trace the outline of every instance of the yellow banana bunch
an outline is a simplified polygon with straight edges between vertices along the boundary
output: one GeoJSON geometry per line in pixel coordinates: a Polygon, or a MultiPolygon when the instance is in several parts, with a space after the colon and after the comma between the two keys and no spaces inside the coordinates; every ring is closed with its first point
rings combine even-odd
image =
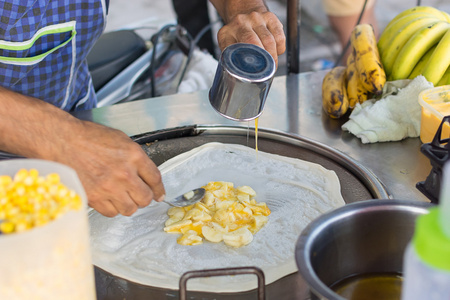
{"type": "MultiPolygon", "coordinates": [[[[380,53],[386,53],[386,49],[392,44],[391,40],[395,39],[402,32],[413,26],[417,26],[416,22],[427,22],[422,19],[428,19],[439,20],[439,18],[434,15],[427,12],[415,12],[410,14],[409,14],[390,22],[390,25],[387,25],[379,39],[378,44],[378,48],[380,53]]],[[[442,14],[442,20],[445,20],[444,16],[442,14]]],[[[400,41],[396,42],[399,43],[400,41]]]]}
{"type": "Polygon", "coordinates": [[[356,68],[353,52],[350,52],[347,61],[347,68],[346,72],[347,80],[347,93],[349,101],[349,105],[350,109],[353,109],[357,103],[361,104],[369,98],[370,94],[362,85],[356,68]]]}
{"type": "MultiPolygon", "coordinates": [[[[388,45],[383,50],[382,48],[381,60],[385,69],[386,73],[390,75],[393,70],[393,66],[395,62],[397,57],[404,46],[418,30],[422,28],[426,28],[430,25],[438,22],[435,17],[420,17],[408,23],[404,26],[395,31],[398,33],[393,37],[389,41],[388,45]],[[402,34],[398,34],[399,30],[402,34]]],[[[383,34],[380,38],[381,42],[384,36],[383,34]]]]}
{"type": "Polygon", "coordinates": [[[442,17],[449,22],[450,22],[450,17],[447,13],[433,7],[427,6],[416,6],[405,10],[397,15],[390,21],[386,27],[388,27],[401,18],[408,15],[418,13],[425,13],[437,16],[438,17],[442,17]]]}
{"type": "Polygon", "coordinates": [[[426,26],[418,30],[408,41],[403,47],[399,53],[393,65],[391,74],[392,80],[404,79],[408,77],[414,67],[423,55],[433,46],[438,43],[450,27],[450,23],[443,21],[439,21],[429,26],[426,26]]]}
{"type": "Polygon", "coordinates": [[[439,42],[436,47],[424,68],[422,74],[428,81],[432,83],[436,86],[443,76],[450,65],[450,29],[447,29],[446,33],[439,42]]]}
{"type": "Polygon", "coordinates": [[[382,33],[377,44],[383,66],[389,80],[408,79],[412,79],[419,75],[424,75],[426,79],[436,85],[442,84],[446,80],[441,80],[446,72],[450,64],[450,51],[448,51],[450,44],[450,14],[435,8],[427,6],[416,6],[402,12],[392,19],[382,33]]]}
{"type": "Polygon", "coordinates": [[[322,83],[322,105],[325,112],[332,118],[339,118],[343,116],[347,111],[349,107],[349,102],[346,89],[347,80],[346,79],[346,67],[342,66],[338,66],[330,70],[325,76],[322,83]]]}

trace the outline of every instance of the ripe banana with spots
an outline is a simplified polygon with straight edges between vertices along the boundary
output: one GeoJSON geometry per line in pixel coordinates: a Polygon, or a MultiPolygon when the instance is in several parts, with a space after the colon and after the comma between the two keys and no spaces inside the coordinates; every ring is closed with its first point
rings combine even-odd
{"type": "Polygon", "coordinates": [[[337,66],[329,71],[325,76],[322,83],[322,105],[325,112],[332,118],[339,118],[343,116],[347,111],[349,107],[349,102],[346,89],[347,82],[346,77],[346,67],[342,66],[337,66]]]}
{"type": "Polygon", "coordinates": [[[450,29],[448,29],[444,35],[440,40],[437,45],[435,49],[428,60],[422,72],[422,73],[428,81],[432,83],[436,86],[443,76],[450,65],[450,29]]]}
{"type": "Polygon", "coordinates": [[[407,42],[400,51],[393,65],[391,76],[392,80],[404,79],[408,77],[416,64],[425,53],[436,44],[439,42],[450,27],[450,23],[444,21],[440,21],[429,26],[425,26],[417,31],[407,42]]]}
{"type": "Polygon", "coordinates": [[[347,80],[347,94],[349,101],[349,109],[353,109],[357,103],[361,104],[367,100],[370,96],[370,93],[362,86],[356,67],[354,59],[353,52],[350,52],[347,61],[347,68],[346,72],[347,80]]]}
{"type": "Polygon", "coordinates": [[[383,87],[386,81],[386,75],[382,64],[380,60],[380,56],[378,51],[377,44],[373,28],[370,24],[359,24],[352,30],[351,37],[351,44],[355,61],[356,68],[362,85],[367,91],[376,95],[380,95],[382,93],[383,87]]]}

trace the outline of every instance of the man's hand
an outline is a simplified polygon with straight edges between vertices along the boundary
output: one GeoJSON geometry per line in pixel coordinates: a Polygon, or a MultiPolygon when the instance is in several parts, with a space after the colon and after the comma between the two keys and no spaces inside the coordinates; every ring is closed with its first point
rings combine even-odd
{"type": "Polygon", "coordinates": [[[123,132],[91,122],[79,120],[68,113],[48,103],[0,88],[0,133],[0,150],[32,158],[39,158],[59,162],[73,168],[77,173],[87,194],[89,205],[104,215],[110,217],[120,214],[128,216],[134,213],[138,208],[148,205],[152,200],[162,201],[165,193],[159,170],[138,144],[134,142],[123,132]]]}
{"type": "Polygon", "coordinates": [[[234,43],[247,43],[254,44],[263,48],[271,54],[274,59],[278,67],[278,56],[284,53],[286,48],[286,38],[283,30],[283,26],[276,15],[269,11],[263,0],[209,0],[213,4],[223,19],[226,25],[221,28],[218,33],[218,43],[221,50],[234,43]]]}
{"type": "Polygon", "coordinates": [[[285,52],[286,44],[285,46],[286,40],[282,25],[277,16],[270,12],[265,12],[261,13],[257,12],[252,12],[248,14],[238,14],[227,24],[220,29],[218,33],[218,43],[221,50],[234,43],[247,43],[256,45],[261,47],[268,51],[274,59],[277,67],[278,65],[278,56],[285,52]]]}
{"type": "Polygon", "coordinates": [[[59,160],[75,169],[88,195],[89,205],[102,214],[111,217],[119,214],[130,216],[139,208],[147,206],[154,199],[160,201],[164,198],[165,191],[161,179],[160,173],[156,166],[137,143],[133,142],[127,135],[120,131],[90,122],[82,122],[82,126],[76,129],[72,138],[68,140],[62,153],[65,153],[59,160]]]}

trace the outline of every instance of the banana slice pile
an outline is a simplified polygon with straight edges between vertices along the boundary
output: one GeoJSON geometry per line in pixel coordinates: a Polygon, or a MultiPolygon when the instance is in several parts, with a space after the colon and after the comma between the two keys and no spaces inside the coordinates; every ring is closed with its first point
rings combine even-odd
{"type": "Polygon", "coordinates": [[[206,191],[205,196],[201,201],[193,205],[185,207],[173,207],[169,209],[167,213],[169,218],[165,223],[164,231],[168,233],[173,233],[182,234],[177,240],[178,244],[185,245],[195,245],[202,244],[204,239],[210,242],[217,243],[223,241],[226,245],[238,248],[249,244],[253,239],[253,235],[257,233],[267,222],[271,211],[264,202],[257,203],[255,199],[256,193],[250,186],[243,186],[235,188],[233,183],[220,181],[218,182],[210,182],[204,187],[206,191]]]}

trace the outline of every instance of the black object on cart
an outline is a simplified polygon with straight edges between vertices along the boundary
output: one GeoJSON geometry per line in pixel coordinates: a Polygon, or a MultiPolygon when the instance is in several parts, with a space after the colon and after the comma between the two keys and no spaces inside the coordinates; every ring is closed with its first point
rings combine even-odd
{"type": "Polygon", "coordinates": [[[445,122],[450,124],[450,115],[444,117],[431,143],[426,143],[421,146],[421,151],[426,157],[430,159],[432,169],[425,181],[419,182],[415,185],[424,195],[430,199],[432,203],[439,203],[439,194],[441,189],[441,185],[444,165],[450,158],[450,137],[442,138],[442,133],[445,122]]]}

